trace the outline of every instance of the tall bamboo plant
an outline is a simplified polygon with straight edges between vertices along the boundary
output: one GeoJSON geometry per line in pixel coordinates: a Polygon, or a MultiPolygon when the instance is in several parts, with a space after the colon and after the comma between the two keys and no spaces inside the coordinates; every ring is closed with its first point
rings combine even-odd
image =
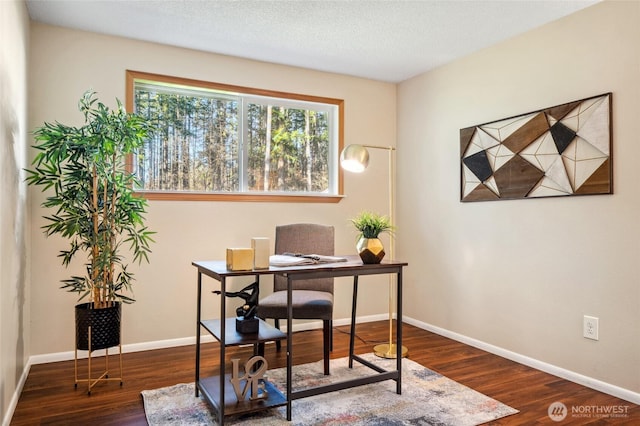
{"type": "Polygon", "coordinates": [[[80,300],[89,297],[95,308],[109,307],[116,301],[131,303],[136,301],[129,295],[134,276],[127,269],[123,244],[130,244],[129,254],[135,262],[147,261],[153,234],[144,224],[147,201],[134,195],[135,176],[125,168],[126,158],[143,144],[152,129],[150,124],[142,117],[127,113],[121,102],[117,100],[117,108],[112,110],[97,100],[95,91],[86,91],[77,106],[84,115],[85,124],[79,128],[58,123],[46,123],[34,131],[37,153],[27,174],[27,184],[41,186],[43,191],[53,191],[42,203],[42,207],[53,209],[55,213],[44,217],[48,223],[42,227],[47,236],[58,234],[70,241],[69,249],[60,251],[63,265],[67,267],[78,253],[87,253],[86,275],[71,277],[62,281],[62,288],[70,292],[78,292],[80,300]]]}

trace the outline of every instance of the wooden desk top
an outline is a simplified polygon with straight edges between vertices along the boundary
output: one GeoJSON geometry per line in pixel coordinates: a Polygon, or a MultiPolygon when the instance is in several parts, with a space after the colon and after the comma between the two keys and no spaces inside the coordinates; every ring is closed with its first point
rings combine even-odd
{"type": "Polygon", "coordinates": [[[399,273],[408,263],[395,260],[393,261],[384,260],[378,264],[363,264],[359,256],[355,255],[339,256],[346,258],[346,262],[325,263],[280,267],[271,266],[266,269],[259,269],[239,271],[231,271],[227,269],[226,262],[222,260],[200,261],[193,261],[192,265],[196,267],[200,273],[207,275],[218,280],[224,277],[260,275],[304,275],[304,278],[335,277],[361,275],[367,275],[391,273],[399,273]]]}

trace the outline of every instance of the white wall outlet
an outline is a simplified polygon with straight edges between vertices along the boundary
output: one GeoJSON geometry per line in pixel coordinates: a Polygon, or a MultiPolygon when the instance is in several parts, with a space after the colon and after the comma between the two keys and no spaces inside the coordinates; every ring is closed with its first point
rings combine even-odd
{"type": "Polygon", "coordinates": [[[598,328],[599,324],[599,318],[585,315],[583,318],[583,337],[594,340],[599,340],[599,332],[598,328]]]}

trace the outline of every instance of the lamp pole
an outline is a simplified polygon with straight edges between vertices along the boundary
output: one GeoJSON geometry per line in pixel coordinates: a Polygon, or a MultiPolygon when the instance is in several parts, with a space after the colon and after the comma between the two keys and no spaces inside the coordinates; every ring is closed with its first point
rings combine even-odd
{"type": "MultiPolygon", "coordinates": [[[[344,154],[350,153],[352,157],[350,161],[358,163],[355,168],[350,168],[343,163],[343,167],[348,170],[358,172],[362,172],[368,166],[369,158],[367,148],[385,150],[388,152],[388,198],[389,220],[392,227],[395,225],[394,218],[395,208],[394,189],[395,185],[394,178],[395,174],[394,159],[394,152],[396,148],[391,146],[385,147],[381,146],[358,144],[360,145],[349,145],[343,151],[341,158],[345,159],[348,156],[344,154]]],[[[393,321],[394,281],[393,276],[389,275],[389,343],[374,346],[374,354],[380,357],[387,358],[397,358],[397,353],[396,346],[393,342],[393,321]]],[[[395,260],[395,237],[393,232],[389,234],[390,242],[389,253],[391,261],[395,260]]],[[[402,346],[402,357],[406,356],[408,352],[407,348],[402,346]]]]}

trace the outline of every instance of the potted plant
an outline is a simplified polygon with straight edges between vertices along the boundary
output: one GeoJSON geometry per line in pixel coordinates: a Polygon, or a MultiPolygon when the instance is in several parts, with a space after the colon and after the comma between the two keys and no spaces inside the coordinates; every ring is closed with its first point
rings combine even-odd
{"type": "Polygon", "coordinates": [[[393,233],[394,227],[388,217],[367,211],[363,211],[350,221],[358,231],[356,248],[363,263],[370,264],[380,263],[385,256],[384,247],[378,235],[384,232],[393,233]]]}
{"type": "Polygon", "coordinates": [[[147,200],[135,196],[133,190],[135,178],[125,167],[126,157],[140,146],[152,129],[149,123],[141,117],[127,113],[121,102],[117,100],[117,108],[112,110],[96,99],[96,92],[86,91],[77,105],[84,116],[84,125],[77,127],[57,123],[46,123],[34,131],[36,155],[26,178],[28,184],[41,187],[48,195],[40,206],[54,210],[52,214],[44,217],[47,222],[43,227],[46,236],[57,234],[69,240],[69,247],[58,254],[66,268],[77,255],[86,255],[85,273],[62,280],[62,289],[79,294],[79,301],[88,297],[89,302],[76,305],[76,348],[90,351],[120,345],[121,303],[131,303],[135,301],[130,294],[134,276],[127,269],[127,257],[138,263],[148,260],[153,233],[143,224],[147,200]],[[92,329],[90,340],[87,331],[90,325],[92,329]]]}

